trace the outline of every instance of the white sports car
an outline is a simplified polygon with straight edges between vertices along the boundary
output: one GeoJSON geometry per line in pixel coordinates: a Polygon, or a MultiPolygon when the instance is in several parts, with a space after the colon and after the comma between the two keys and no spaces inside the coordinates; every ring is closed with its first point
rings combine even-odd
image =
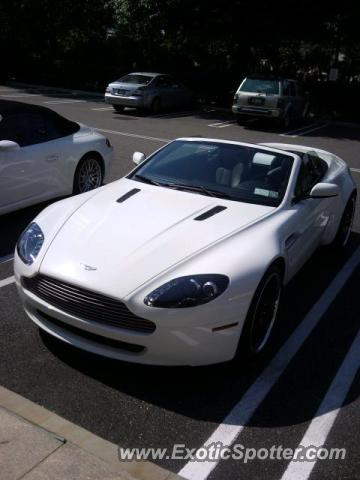
{"type": "Polygon", "coordinates": [[[68,120],[51,110],[44,107],[17,102],[0,100],[0,215],[57,197],[84,192],[100,186],[108,172],[113,153],[113,149],[108,139],[91,128],[68,120]]]}
{"type": "Polygon", "coordinates": [[[164,365],[201,365],[227,361],[242,353],[258,355],[268,342],[277,314],[282,288],[320,245],[331,244],[339,248],[348,242],[355,207],[356,187],[346,163],[331,153],[308,147],[280,144],[258,145],[202,138],[184,138],[173,141],[147,158],[138,152],[133,155],[138,166],[127,177],[94,191],[58,202],[45,209],[24,232],[18,241],[15,257],[16,281],[26,313],[43,330],[63,341],[94,353],[131,362],[164,365]]]}

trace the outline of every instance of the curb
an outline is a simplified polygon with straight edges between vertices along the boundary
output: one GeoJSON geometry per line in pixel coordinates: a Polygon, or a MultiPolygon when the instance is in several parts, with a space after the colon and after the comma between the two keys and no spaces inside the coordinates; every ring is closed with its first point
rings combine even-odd
{"type": "Polygon", "coordinates": [[[118,454],[118,445],[110,442],[71,422],[25,398],[18,394],[0,386],[0,406],[12,413],[24,419],[38,427],[56,436],[58,439],[68,441],[98,458],[110,465],[117,472],[130,475],[135,480],[184,480],[182,477],[166,469],[148,461],[133,461],[125,462],[119,461],[118,454]]]}
{"type": "Polygon", "coordinates": [[[9,81],[5,84],[11,87],[30,88],[46,90],[62,92],[72,94],[92,96],[98,98],[104,98],[104,93],[97,92],[93,92],[80,90],[57,87],[48,86],[35,84],[31,84],[13,81],[9,81]]]}

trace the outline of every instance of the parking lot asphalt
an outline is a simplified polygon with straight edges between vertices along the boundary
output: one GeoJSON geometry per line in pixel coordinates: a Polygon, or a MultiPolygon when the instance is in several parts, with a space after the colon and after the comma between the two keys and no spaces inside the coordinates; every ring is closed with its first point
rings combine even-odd
{"type": "MultiPolygon", "coordinates": [[[[190,479],[306,479],[360,479],[359,449],[360,413],[359,356],[350,355],[359,330],[360,306],[358,299],[358,287],[360,280],[360,211],[358,206],[350,244],[342,256],[335,258],[327,248],[317,252],[286,289],[273,342],[266,356],[255,362],[196,368],[166,368],[129,365],[81,352],[40,334],[23,312],[13,283],[5,283],[12,274],[11,256],[18,234],[45,205],[38,205],[0,218],[0,384],[106,439],[123,447],[173,447],[176,443],[198,449],[211,440],[225,444],[236,443],[248,448],[269,448],[274,445],[292,449],[307,443],[332,448],[346,448],[345,460],[322,460],[292,464],[287,460],[223,460],[219,462],[192,462],[165,458],[155,462],[190,479]]],[[[73,120],[91,125],[109,137],[116,150],[110,180],[118,179],[132,168],[131,156],[135,150],[150,154],[169,140],[183,136],[199,136],[253,142],[281,142],[313,146],[334,152],[348,162],[356,182],[360,187],[360,129],[312,121],[305,125],[297,125],[287,132],[259,122],[251,122],[245,127],[236,124],[230,113],[208,108],[150,116],[130,110],[119,115],[99,99],[63,93],[5,87],[0,87],[0,97],[47,106],[73,120]]]]}

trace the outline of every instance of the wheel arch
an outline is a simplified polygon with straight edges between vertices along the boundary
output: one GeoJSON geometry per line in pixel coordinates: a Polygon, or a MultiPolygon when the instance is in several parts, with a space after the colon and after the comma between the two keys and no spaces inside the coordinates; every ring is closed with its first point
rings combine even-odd
{"type": "Polygon", "coordinates": [[[103,177],[105,174],[105,162],[103,157],[99,152],[95,150],[91,150],[82,155],[82,156],[77,163],[74,174],[75,175],[78,168],[81,162],[86,159],[90,157],[94,157],[100,161],[102,172],[103,177]]]}
{"type": "Polygon", "coordinates": [[[72,181],[73,185],[72,194],[76,193],[76,185],[75,187],[76,180],[76,176],[79,168],[82,162],[88,158],[93,158],[97,159],[100,163],[101,170],[102,176],[102,182],[106,174],[105,169],[105,161],[103,157],[99,152],[95,150],[92,150],[87,152],[82,155],[77,163],[74,171],[73,172],[73,179],[72,181]]]}

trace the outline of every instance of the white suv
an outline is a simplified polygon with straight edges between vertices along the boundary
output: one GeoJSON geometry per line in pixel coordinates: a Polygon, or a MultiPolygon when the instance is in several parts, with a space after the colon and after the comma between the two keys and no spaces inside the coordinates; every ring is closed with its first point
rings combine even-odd
{"type": "Polygon", "coordinates": [[[274,119],[281,121],[284,127],[288,128],[293,120],[305,119],[309,111],[309,101],[308,94],[304,92],[302,85],[298,81],[274,76],[258,76],[247,76],[241,83],[235,94],[232,109],[233,113],[237,116],[238,123],[249,117],[262,117],[274,119]]]}

